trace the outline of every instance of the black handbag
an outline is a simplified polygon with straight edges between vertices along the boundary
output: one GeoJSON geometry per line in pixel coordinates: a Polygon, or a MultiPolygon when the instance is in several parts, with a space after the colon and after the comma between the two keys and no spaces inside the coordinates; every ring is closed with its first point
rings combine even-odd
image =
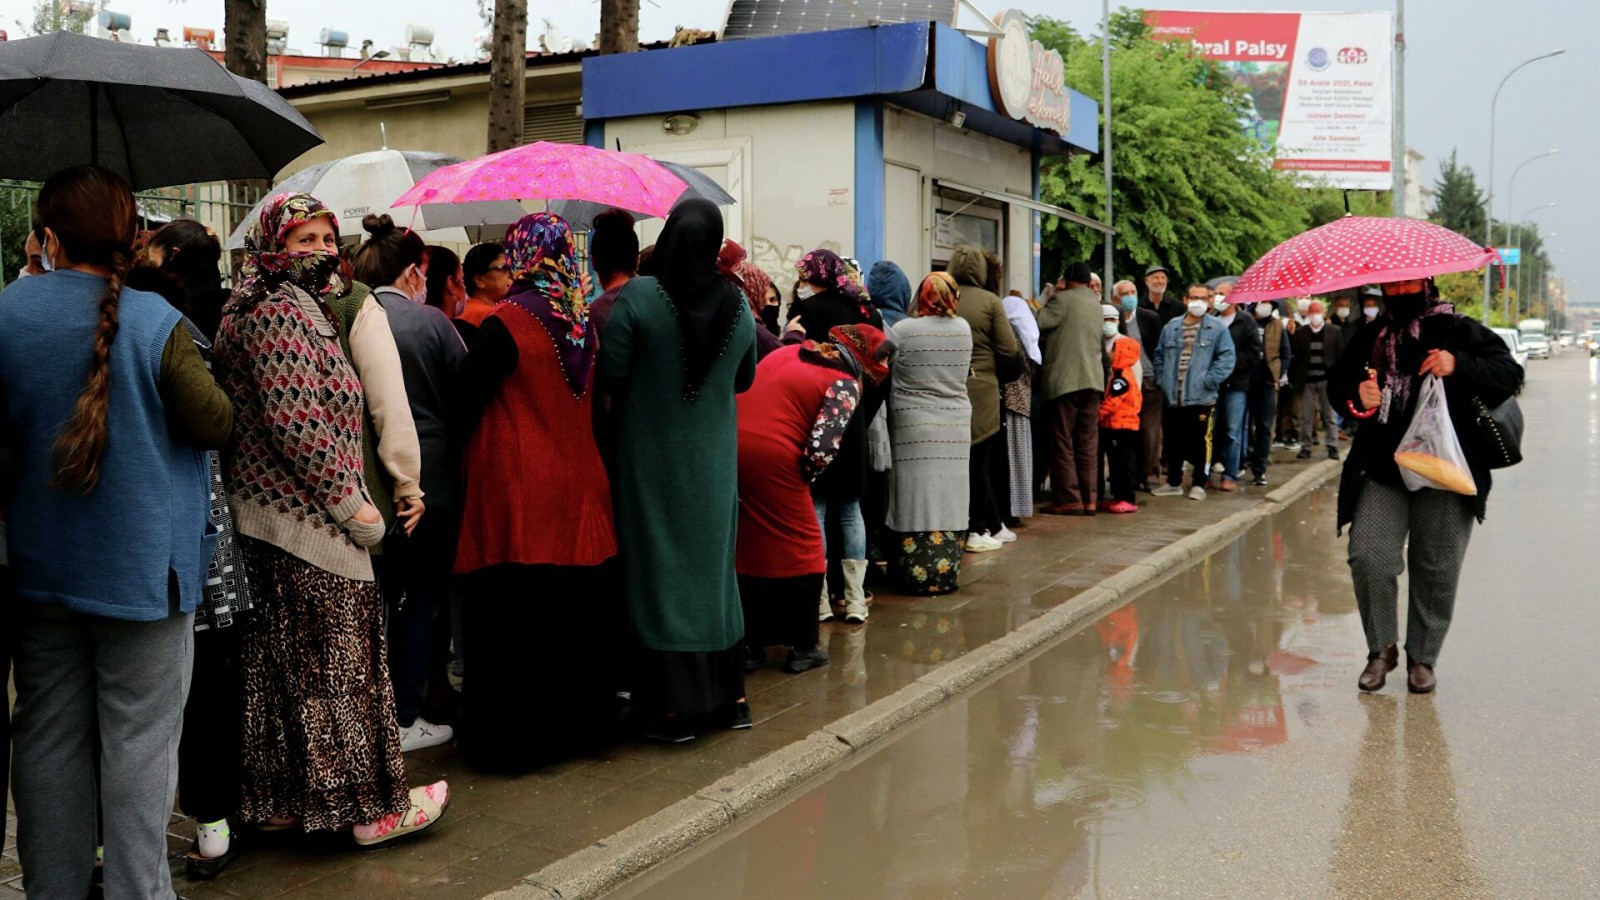
{"type": "Polygon", "coordinates": [[[1521,444],[1524,428],[1524,418],[1517,400],[1514,396],[1492,409],[1480,398],[1474,397],[1473,402],[1480,447],[1484,453],[1490,469],[1506,468],[1520,463],[1523,459],[1521,444]]]}

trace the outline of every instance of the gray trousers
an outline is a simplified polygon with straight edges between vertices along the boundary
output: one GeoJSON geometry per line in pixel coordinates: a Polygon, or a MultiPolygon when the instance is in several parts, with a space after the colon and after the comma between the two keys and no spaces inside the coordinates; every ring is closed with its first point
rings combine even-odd
{"type": "Polygon", "coordinates": [[[1373,654],[1398,641],[1398,578],[1409,568],[1409,606],[1405,645],[1408,660],[1434,666],[1451,623],[1461,569],[1475,518],[1468,498],[1431,488],[1413,492],[1368,481],[1364,484],[1351,527],[1348,554],[1359,609],[1369,649],[1373,654]]]}
{"type": "Polygon", "coordinates": [[[175,613],[155,622],[130,622],[70,612],[59,606],[16,600],[13,792],[18,818],[18,847],[27,895],[38,900],[79,900],[88,895],[97,846],[95,748],[98,728],[100,769],[98,791],[103,823],[105,900],[170,900],[174,895],[167,858],[166,831],[173,811],[182,715],[190,683],[193,645],[193,616],[175,613]]]}
{"type": "Polygon", "coordinates": [[[1337,447],[1337,423],[1328,391],[1328,381],[1312,382],[1308,381],[1301,394],[1300,420],[1300,438],[1303,445],[1309,445],[1313,438],[1317,416],[1320,412],[1324,433],[1324,446],[1337,447]]]}

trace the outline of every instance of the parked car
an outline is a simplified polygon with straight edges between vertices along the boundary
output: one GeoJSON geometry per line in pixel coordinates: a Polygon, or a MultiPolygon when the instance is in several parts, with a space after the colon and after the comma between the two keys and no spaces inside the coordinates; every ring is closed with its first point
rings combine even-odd
{"type": "Polygon", "coordinates": [[[1491,330],[1505,342],[1518,364],[1526,369],[1529,357],[1528,350],[1523,342],[1521,333],[1511,328],[1492,328],[1491,330]]]}

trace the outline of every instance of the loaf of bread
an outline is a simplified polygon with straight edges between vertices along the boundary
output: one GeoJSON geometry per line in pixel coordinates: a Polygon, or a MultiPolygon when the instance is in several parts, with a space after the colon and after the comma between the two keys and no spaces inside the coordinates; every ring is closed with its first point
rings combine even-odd
{"type": "Polygon", "coordinates": [[[1396,463],[1401,467],[1426,479],[1441,489],[1469,496],[1475,496],[1477,491],[1474,479],[1469,471],[1435,455],[1417,452],[1397,452],[1394,456],[1396,463]]]}

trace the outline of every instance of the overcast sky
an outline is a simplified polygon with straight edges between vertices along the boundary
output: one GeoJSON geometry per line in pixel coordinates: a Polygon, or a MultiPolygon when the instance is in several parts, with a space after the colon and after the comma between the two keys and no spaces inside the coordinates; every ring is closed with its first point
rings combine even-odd
{"type": "MultiPolygon", "coordinates": [[[[1593,0],[1523,0],[1517,4],[1488,0],[1412,0],[1407,10],[1408,54],[1406,108],[1407,143],[1426,155],[1425,178],[1431,185],[1439,161],[1455,148],[1483,181],[1487,175],[1490,103],[1497,83],[1514,64],[1561,46],[1567,55],[1528,66],[1507,82],[1499,104],[1496,151],[1497,217],[1511,217],[1553,200],[1559,205],[1536,215],[1553,247],[1575,302],[1594,302],[1580,287],[1600,288],[1600,280],[1578,271],[1578,262],[1600,245],[1600,106],[1591,94],[1600,78],[1600,64],[1590,43],[1600,31],[1600,3],[1593,0]],[[1520,162],[1554,147],[1560,155],[1530,164],[1516,181],[1514,210],[1507,209],[1507,179],[1520,162]]],[[[436,51],[441,57],[470,58],[481,25],[475,0],[269,0],[268,15],[291,22],[290,45],[314,53],[321,28],[348,30],[353,46],[370,37],[379,48],[401,44],[407,22],[430,25],[437,34],[436,51]]],[[[112,0],[111,9],[131,14],[135,38],[147,42],[159,26],[178,34],[184,24],[221,29],[223,0],[112,0]]],[[[667,39],[676,25],[718,30],[725,14],[728,0],[641,0],[641,37],[646,41],[667,39]]],[[[592,42],[598,23],[598,0],[529,0],[531,41],[549,20],[557,34],[592,42]]],[[[1228,0],[1193,2],[1171,0],[1147,4],[1152,8],[1248,10],[1393,10],[1395,0],[1228,0]]],[[[1098,28],[1099,4],[1090,0],[1011,0],[1024,11],[1067,19],[1086,32],[1098,28]]],[[[29,0],[0,0],[0,27],[9,28],[29,0]]],[[[979,0],[978,6],[992,13],[1004,7],[994,0],[979,0]]]]}

